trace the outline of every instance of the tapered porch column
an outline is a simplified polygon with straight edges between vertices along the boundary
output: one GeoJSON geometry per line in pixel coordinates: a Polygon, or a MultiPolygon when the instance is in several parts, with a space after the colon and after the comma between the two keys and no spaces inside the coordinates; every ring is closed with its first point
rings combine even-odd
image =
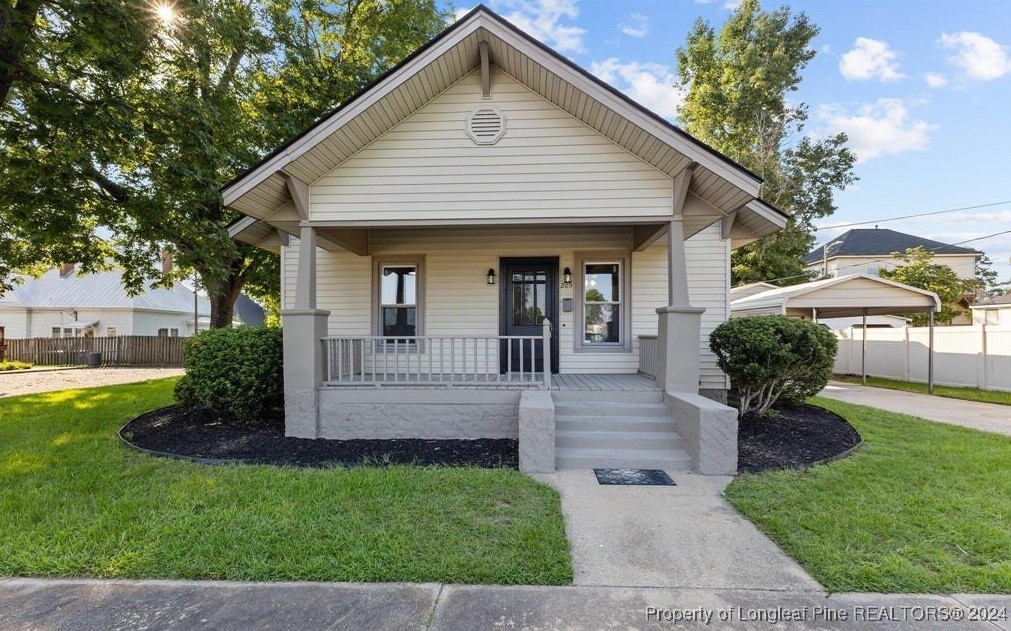
{"type": "Polygon", "coordinates": [[[676,218],[670,222],[667,238],[668,264],[668,306],[657,309],[658,318],[657,381],[668,392],[697,393],[699,388],[699,343],[702,313],[705,309],[691,306],[689,298],[683,226],[680,218],[676,218]]]}
{"type": "Polygon", "coordinates": [[[325,360],[322,339],[327,333],[327,319],[330,312],[316,308],[316,228],[302,225],[300,232],[295,304],[294,308],[282,311],[284,376],[285,436],[305,438],[319,438],[319,417],[318,390],[323,380],[325,360]]]}

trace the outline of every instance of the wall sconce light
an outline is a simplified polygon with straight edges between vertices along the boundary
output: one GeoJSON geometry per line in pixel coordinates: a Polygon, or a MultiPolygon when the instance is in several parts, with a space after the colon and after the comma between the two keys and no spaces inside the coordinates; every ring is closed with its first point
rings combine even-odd
{"type": "Polygon", "coordinates": [[[572,285],[572,273],[569,267],[565,267],[563,271],[563,277],[562,288],[570,288],[572,285]]]}
{"type": "Polygon", "coordinates": [[[487,275],[487,285],[494,285],[496,276],[493,268],[489,268],[487,275]]]}

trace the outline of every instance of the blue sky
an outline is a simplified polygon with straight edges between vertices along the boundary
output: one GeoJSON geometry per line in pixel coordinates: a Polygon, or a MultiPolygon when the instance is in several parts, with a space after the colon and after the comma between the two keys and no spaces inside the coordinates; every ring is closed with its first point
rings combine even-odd
{"type": "MultiPolygon", "coordinates": [[[[820,225],[819,244],[846,230],[830,226],[851,222],[872,221],[909,214],[1003,202],[993,206],[914,219],[880,222],[881,226],[953,243],[1011,229],[1011,0],[845,0],[797,1],[790,4],[794,11],[805,11],[822,30],[812,45],[819,51],[804,73],[804,82],[791,99],[808,103],[811,115],[804,133],[819,135],[845,130],[860,160],[856,168],[861,181],[837,196],[839,211],[820,225]]],[[[485,0],[489,6],[531,34],[673,122],[679,95],[673,90],[676,49],[699,16],[718,28],[731,12],[734,0],[485,0]]],[[[1011,280],[1011,234],[965,244],[985,251],[994,261],[1003,281],[1011,280]]],[[[464,11],[474,5],[457,1],[456,8],[464,11]]],[[[767,11],[781,3],[762,2],[767,11]]]]}

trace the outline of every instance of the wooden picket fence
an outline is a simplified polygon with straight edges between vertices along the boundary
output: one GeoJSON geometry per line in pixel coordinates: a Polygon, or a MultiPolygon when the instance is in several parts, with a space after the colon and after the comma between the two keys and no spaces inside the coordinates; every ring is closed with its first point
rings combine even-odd
{"type": "Polygon", "coordinates": [[[119,336],[115,337],[49,338],[6,339],[6,359],[27,362],[37,365],[65,366],[89,364],[91,353],[100,353],[100,364],[104,366],[183,366],[183,343],[186,338],[154,336],[119,336]]]}

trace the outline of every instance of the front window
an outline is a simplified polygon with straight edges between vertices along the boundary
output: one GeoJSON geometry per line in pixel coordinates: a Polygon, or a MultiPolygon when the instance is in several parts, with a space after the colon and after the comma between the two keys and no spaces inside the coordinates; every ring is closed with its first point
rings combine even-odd
{"type": "Polygon", "coordinates": [[[622,331],[622,264],[616,260],[611,262],[585,262],[583,269],[583,345],[606,345],[615,346],[623,344],[622,331]]]}
{"type": "Polygon", "coordinates": [[[380,331],[382,336],[395,337],[412,337],[418,335],[418,264],[381,264],[379,270],[380,331]]]}

